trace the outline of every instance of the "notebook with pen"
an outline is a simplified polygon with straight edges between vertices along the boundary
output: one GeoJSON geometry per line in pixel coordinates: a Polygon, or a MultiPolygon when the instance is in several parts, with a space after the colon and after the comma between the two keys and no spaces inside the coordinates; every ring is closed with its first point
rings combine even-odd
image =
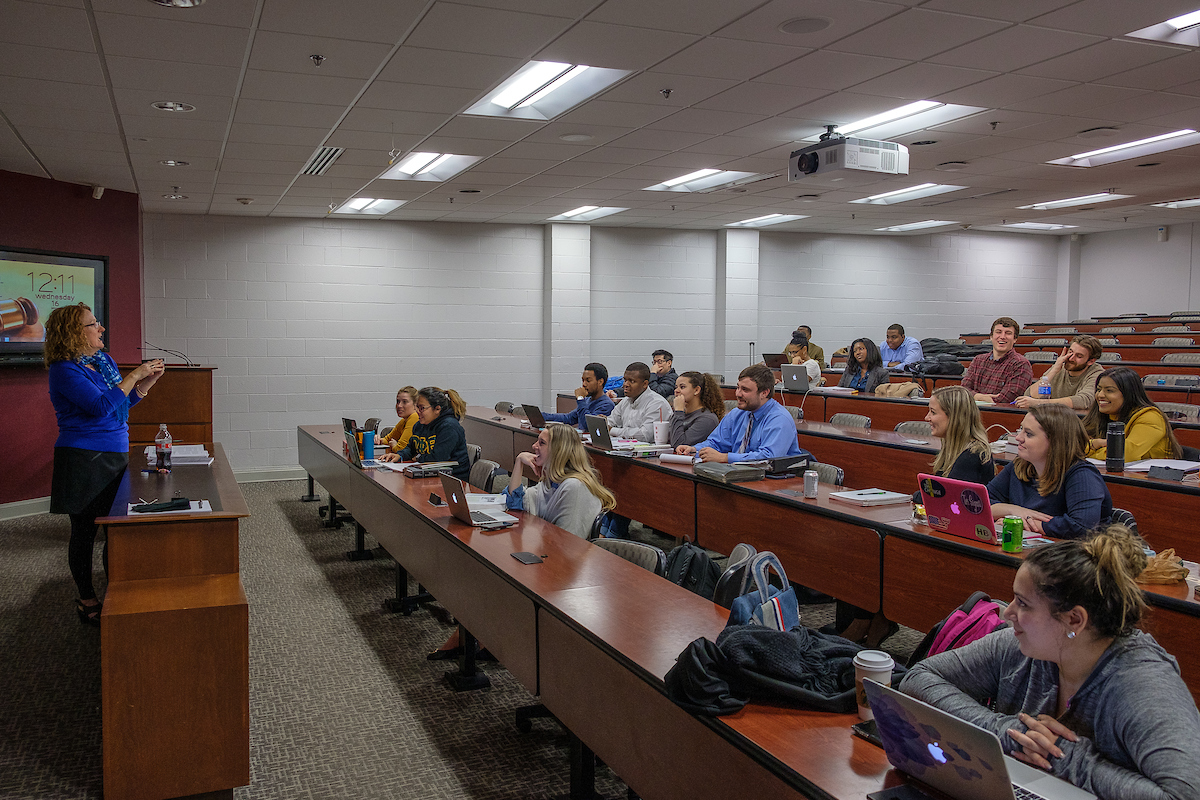
{"type": "Polygon", "coordinates": [[[831,493],[829,497],[840,502],[865,507],[911,502],[911,495],[893,492],[875,488],[831,493]]]}

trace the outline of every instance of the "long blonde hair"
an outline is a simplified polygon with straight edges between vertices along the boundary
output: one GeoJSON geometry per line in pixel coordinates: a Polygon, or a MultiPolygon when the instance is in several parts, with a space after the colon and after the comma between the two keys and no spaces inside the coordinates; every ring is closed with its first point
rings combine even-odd
{"type": "Polygon", "coordinates": [[[977,454],[981,463],[986,463],[992,456],[979,409],[970,392],[965,388],[956,385],[938,388],[931,394],[931,400],[936,398],[948,421],[945,435],[942,439],[942,446],[933,463],[934,472],[940,475],[946,475],[962,452],[969,450],[977,454]]]}
{"type": "Polygon", "coordinates": [[[603,485],[598,473],[593,466],[576,429],[561,423],[550,423],[546,429],[550,444],[549,458],[543,468],[541,477],[556,485],[569,478],[575,478],[585,485],[592,494],[600,500],[604,511],[612,510],[616,505],[615,495],[603,485]]]}

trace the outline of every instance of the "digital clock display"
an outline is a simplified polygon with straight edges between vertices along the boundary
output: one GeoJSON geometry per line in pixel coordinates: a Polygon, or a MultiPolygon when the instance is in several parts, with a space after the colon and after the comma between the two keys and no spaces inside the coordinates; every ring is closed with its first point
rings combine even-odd
{"type": "Polygon", "coordinates": [[[89,257],[0,248],[0,357],[6,354],[39,353],[45,337],[44,320],[57,308],[82,302],[91,307],[101,321],[105,323],[103,283],[108,260],[98,257],[89,257]]]}

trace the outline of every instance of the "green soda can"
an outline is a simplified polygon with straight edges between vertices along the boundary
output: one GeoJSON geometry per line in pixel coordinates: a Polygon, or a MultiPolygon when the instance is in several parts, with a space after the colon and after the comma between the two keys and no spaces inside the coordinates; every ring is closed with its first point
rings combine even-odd
{"type": "Polygon", "coordinates": [[[1004,517],[1002,522],[1001,541],[1001,550],[1008,553],[1020,553],[1023,548],[1023,520],[1018,516],[1011,515],[1004,517]]]}

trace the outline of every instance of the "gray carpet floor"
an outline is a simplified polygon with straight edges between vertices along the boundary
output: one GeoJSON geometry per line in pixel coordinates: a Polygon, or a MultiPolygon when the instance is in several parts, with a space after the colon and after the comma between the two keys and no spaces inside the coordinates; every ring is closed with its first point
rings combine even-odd
{"type": "MultiPolygon", "coordinates": [[[[252,514],[241,526],[242,577],[250,602],[251,785],[234,792],[237,798],[552,798],[568,791],[567,737],[552,720],[535,721],[532,734],[519,735],[512,724],[515,708],[536,701],[498,664],[483,665],[493,684],[487,691],[455,693],[440,679],[447,666],[424,658],[453,628],[436,604],[407,617],[382,610],[381,601],[394,592],[394,564],[384,555],[369,562],[349,562],[343,553],[352,546],[352,528],[321,529],[314,503],[301,503],[302,481],[242,485],[252,514]]],[[[73,607],[75,591],[64,562],[70,527],[65,517],[42,515],[0,523],[0,798],[102,798],[99,630],[79,625],[73,607]]],[[[902,661],[915,647],[921,634],[903,628],[882,647],[902,661]]],[[[625,797],[624,784],[602,767],[596,785],[603,798],[625,797]]],[[[802,607],[803,622],[814,627],[832,621],[833,604],[802,607]]],[[[669,547],[672,542],[634,525],[633,536],[669,547]]],[[[101,595],[103,582],[98,546],[96,568],[101,595]]]]}

